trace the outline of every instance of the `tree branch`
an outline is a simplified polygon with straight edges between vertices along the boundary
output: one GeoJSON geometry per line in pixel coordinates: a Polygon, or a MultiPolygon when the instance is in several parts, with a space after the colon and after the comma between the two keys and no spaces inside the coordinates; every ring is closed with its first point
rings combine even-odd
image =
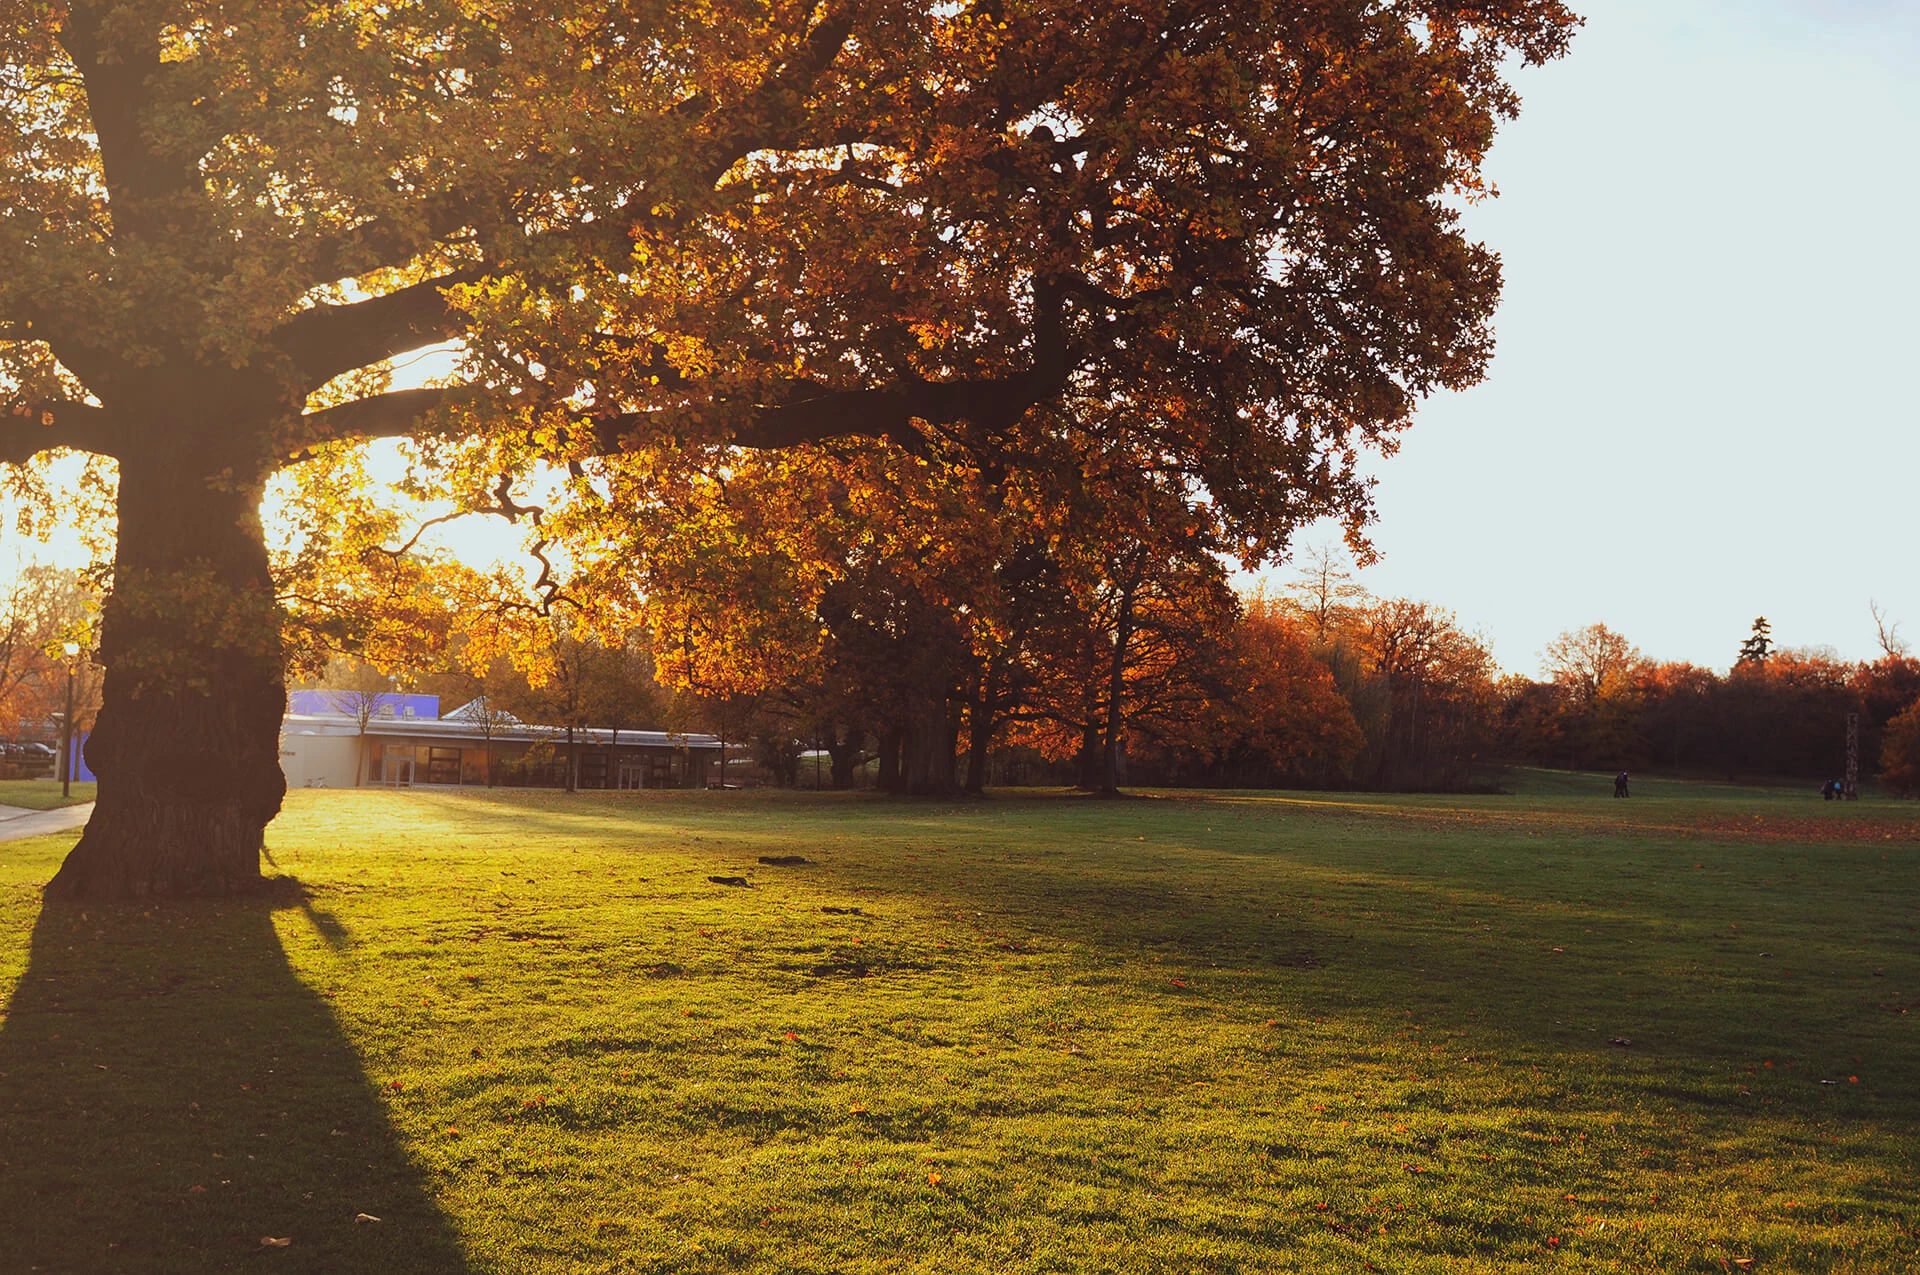
{"type": "MultiPolygon", "coordinates": [[[[718,181],[734,163],[754,151],[782,145],[796,135],[802,120],[800,105],[816,79],[836,59],[851,34],[855,23],[849,6],[842,5],[829,12],[807,36],[794,56],[768,75],[754,91],[740,101],[716,111],[710,116],[710,151],[697,179],[709,186],[718,181]]],[[[696,114],[704,104],[698,96],[681,104],[680,113],[696,114]]]]}
{"type": "Polygon", "coordinates": [[[458,334],[462,325],[459,315],[446,304],[445,289],[479,279],[483,270],[473,267],[455,271],[368,300],[342,305],[319,306],[296,314],[272,333],[269,341],[287,355],[309,385],[320,386],[334,377],[458,334]]]}
{"type": "Polygon", "coordinates": [[[421,252],[474,222],[481,206],[470,196],[456,192],[426,199],[416,208],[418,225],[405,225],[391,218],[377,217],[318,240],[309,262],[309,278],[317,285],[359,275],[374,269],[407,265],[421,252]]]}
{"type": "Polygon", "coordinates": [[[366,439],[404,436],[414,431],[426,414],[450,402],[459,391],[447,388],[423,388],[397,391],[356,400],[299,417],[300,435],[295,450],[285,457],[285,463],[292,464],[309,458],[314,448],[323,444],[348,439],[366,439]]]}
{"type": "MultiPolygon", "coordinates": [[[[1064,369],[962,381],[913,381],[895,388],[832,390],[807,381],[794,382],[779,403],[725,405],[723,414],[735,422],[731,442],[754,449],[774,449],[849,437],[882,437],[912,449],[923,442],[915,422],[938,426],[969,422],[998,428],[1010,425],[1032,407],[1059,392],[1065,385],[1064,369]]],[[[647,412],[584,417],[600,454],[624,451],[627,439],[651,417],[647,412]]]]}
{"type": "Polygon", "coordinates": [[[117,456],[122,440],[110,414],[103,409],[72,400],[48,400],[43,402],[15,404],[0,417],[0,463],[24,463],[40,452],[62,447],[109,456],[117,456]]]}

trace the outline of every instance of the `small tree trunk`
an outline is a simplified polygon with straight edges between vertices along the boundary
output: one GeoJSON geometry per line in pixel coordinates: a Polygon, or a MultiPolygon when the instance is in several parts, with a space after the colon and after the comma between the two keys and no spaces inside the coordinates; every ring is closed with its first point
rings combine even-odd
{"type": "MultiPolygon", "coordinates": [[[[83,836],[46,890],[50,896],[77,899],[233,894],[258,888],[264,828],[280,810],[286,784],[279,763],[279,738],[286,705],[278,611],[257,515],[258,487],[231,478],[212,483],[204,477],[205,453],[185,445],[122,457],[117,501],[119,522],[113,589],[102,614],[103,703],[84,755],[99,781],[96,804],[83,836]]],[[[229,475],[247,468],[220,466],[229,475]]]]}
{"type": "Polygon", "coordinates": [[[969,746],[965,792],[970,795],[981,795],[986,785],[989,754],[994,726],[993,713],[998,694],[997,663],[989,660],[977,694],[969,704],[968,713],[969,746]]]}
{"type": "Polygon", "coordinates": [[[1106,718],[1102,741],[1099,791],[1106,794],[1117,794],[1123,775],[1122,753],[1126,720],[1124,703],[1126,658],[1133,633],[1133,590],[1129,587],[1121,592],[1108,675],[1106,718]]]}
{"type": "Polygon", "coordinates": [[[858,730],[850,731],[843,740],[837,731],[826,740],[826,746],[831,760],[830,781],[832,788],[837,791],[844,791],[851,788],[862,734],[858,730]]]}
{"type": "Polygon", "coordinates": [[[577,791],[577,771],[574,729],[570,723],[565,729],[566,748],[567,752],[564,771],[565,779],[565,791],[571,794],[577,791]]]}

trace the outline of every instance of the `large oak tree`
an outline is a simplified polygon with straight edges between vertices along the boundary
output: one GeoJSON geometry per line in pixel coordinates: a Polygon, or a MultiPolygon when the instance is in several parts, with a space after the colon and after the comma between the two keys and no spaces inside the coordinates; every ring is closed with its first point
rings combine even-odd
{"type": "Polygon", "coordinates": [[[337,440],[410,434],[483,435],[559,460],[644,451],[659,439],[764,448],[845,436],[978,450],[1043,450],[1044,434],[1107,414],[1048,409],[1067,400],[1120,404],[1151,420],[1249,552],[1271,550],[1306,513],[1366,514],[1356,449],[1389,444],[1422,393],[1475,380],[1488,358],[1498,261],[1459,231],[1456,202],[1480,194],[1479,166],[1498,120],[1516,107],[1506,68],[1560,54],[1576,21],[1556,0],[702,0],[19,0],[0,23],[0,459],[74,448],[117,460],[119,540],[101,644],[106,699],[88,753],[101,784],[94,819],[50,888],[71,897],[234,891],[257,883],[262,829],[279,809],[283,647],[257,503],[273,472],[337,440]],[[453,389],[382,390],[386,361],[441,340],[462,343],[468,383],[453,389]]]}

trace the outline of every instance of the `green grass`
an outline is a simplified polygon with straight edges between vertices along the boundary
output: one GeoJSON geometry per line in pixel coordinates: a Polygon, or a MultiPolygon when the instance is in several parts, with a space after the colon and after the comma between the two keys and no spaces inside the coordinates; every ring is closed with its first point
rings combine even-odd
{"type": "Polygon", "coordinates": [[[0,780],[0,805],[31,810],[46,810],[94,801],[95,787],[94,782],[77,782],[70,785],[71,795],[63,798],[58,781],[28,780],[0,780]]]}
{"type": "Polygon", "coordinates": [[[1116,802],[1031,794],[956,805],[774,793],[486,794],[297,791],[268,837],[274,870],[293,881],[268,902],[42,910],[38,893],[72,836],[0,846],[0,987],[12,987],[0,1043],[0,1270],[453,1272],[1724,1271],[1909,1271],[1920,1265],[1917,1198],[1920,809],[1893,802],[1828,805],[1804,793],[1650,781],[1616,803],[1605,778],[1536,775],[1509,798],[1180,793],[1116,802]],[[788,853],[811,866],[763,867],[756,857],[788,853]]]}

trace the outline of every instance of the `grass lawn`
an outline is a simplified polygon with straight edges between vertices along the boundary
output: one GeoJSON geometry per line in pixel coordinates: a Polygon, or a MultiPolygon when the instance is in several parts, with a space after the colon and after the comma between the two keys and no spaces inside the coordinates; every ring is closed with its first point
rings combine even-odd
{"type": "Polygon", "coordinates": [[[273,869],[290,880],[268,902],[42,910],[38,894],[73,834],[0,847],[0,1239],[0,1271],[663,1272],[1910,1271],[1920,1267],[1920,935],[1920,808],[1893,802],[1828,805],[1803,792],[1637,781],[1633,801],[1611,801],[1606,777],[1534,776],[1518,796],[1458,798],[1222,793],[1105,802],[1048,794],[934,805],[819,794],[296,791],[268,837],[273,869]]]}
{"type": "Polygon", "coordinates": [[[32,810],[46,810],[94,801],[95,784],[91,782],[78,782],[71,784],[71,795],[63,798],[57,781],[25,779],[21,780],[0,780],[0,805],[32,810]]]}

